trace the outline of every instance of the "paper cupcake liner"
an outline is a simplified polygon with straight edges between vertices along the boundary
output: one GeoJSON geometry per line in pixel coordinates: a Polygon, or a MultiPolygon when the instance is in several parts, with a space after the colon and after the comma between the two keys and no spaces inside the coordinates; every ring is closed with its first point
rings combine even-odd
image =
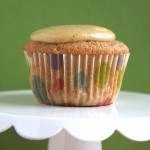
{"type": "Polygon", "coordinates": [[[83,55],[61,54],[54,54],[40,53],[42,52],[37,53],[25,52],[26,57],[29,65],[30,71],[30,84],[33,92],[39,102],[41,103],[53,105],[74,106],[90,106],[107,105],[113,103],[116,99],[120,90],[124,72],[128,61],[129,54],[109,55],[83,55]]]}

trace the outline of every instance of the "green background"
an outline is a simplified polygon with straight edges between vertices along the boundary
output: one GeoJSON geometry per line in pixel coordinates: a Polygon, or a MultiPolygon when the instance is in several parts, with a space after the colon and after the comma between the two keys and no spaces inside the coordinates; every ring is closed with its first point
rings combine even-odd
{"type": "MultiPolygon", "coordinates": [[[[58,0],[0,0],[0,91],[9,90],[29,89],[28,73],[22,48],[24,43],[29,39],[29,35],[35,30],[45,27],[66,24],[90,24],[103,26],[110,29],[116,33],[117,39],[122,41],[128,45],[131,54],[125,75],[122,87],[122,90],[146,93],[150,93],[150,58],[149,36],[150,34],[150,0],[58,0]]],[[[47,140],[37,141],[31,141],[23,138],[16,134],[14,128],[12,128],[0,134],[0,149],[7,150],[17,149],[26,150],[26,149],[31,150],[35,149],[38,150],[46,150],[47,146],[47,140]]],[[[128,149],[128,150],[132,149],[141,150],[141,149],[148,150],[150,146],[150,142],[137,142],[128,140],[116,131],[112,136],[103,142],[103,146],[104,150],[112,149],[113,150],[119,149],[123,150],[128,149]]]]}

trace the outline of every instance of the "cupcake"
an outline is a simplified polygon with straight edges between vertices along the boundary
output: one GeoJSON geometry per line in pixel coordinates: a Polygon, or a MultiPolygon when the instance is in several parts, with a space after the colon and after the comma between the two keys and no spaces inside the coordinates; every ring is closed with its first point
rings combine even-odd
{"type": "Polygon", "coordinates": [[[97,26],[87,25],[65,25],[63,26],[58,26],[41,29],[32,33],[28,42],[24,46],[24,50],[27,61],[29,66],[30,78],[30,83],[33,93],[38,101],[43,104],[63,106],[98,106],[107,105],[113,103],[117,99],[121,86],[123,77],[127,63],[129,55],[129,51],[127,46],[123,43],[119,41],[115,40],[115,34],[111,31],[105,28],[97,26]]]}

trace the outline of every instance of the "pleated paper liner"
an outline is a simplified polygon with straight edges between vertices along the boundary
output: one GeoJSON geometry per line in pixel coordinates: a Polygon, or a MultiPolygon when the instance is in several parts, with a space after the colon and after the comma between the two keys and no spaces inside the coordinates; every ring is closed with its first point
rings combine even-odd
{"type": "Polygon", "coordinates": [[[34,53],[25,52],[26,57],[29,65],[30,71],[30,80],[31,88],[38,101],[41,103],[53,105],[72,106],[92,106],[107,105],[113,103],[117,98],[121,85],[124,73],[128,60],[129,54],[109,55],[82,55],[60,54],[34,53]]]}

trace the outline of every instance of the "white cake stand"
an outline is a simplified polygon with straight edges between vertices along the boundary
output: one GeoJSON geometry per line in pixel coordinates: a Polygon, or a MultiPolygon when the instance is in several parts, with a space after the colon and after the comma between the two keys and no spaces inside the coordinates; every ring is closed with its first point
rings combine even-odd
{"type": "Polygon", "coordinates": [[[18,91],[0,92],[0,132],[2,132],[13,126],[18,134],[25,138],[30,139],[39,140],[49,138],[48,150],[98,150],[102,149],[100,141],[105,140],[113,134],[116,129],[126,137],[133,140],[138,141],[145,141],[150,140],[150,95],[134,93],[125,92],[121,92],[118,99],[116,103],[108,106],[98,107],[61,107],[41,105],[37,104],[33,95],[28,89],[24,91],[18,91]]]}

